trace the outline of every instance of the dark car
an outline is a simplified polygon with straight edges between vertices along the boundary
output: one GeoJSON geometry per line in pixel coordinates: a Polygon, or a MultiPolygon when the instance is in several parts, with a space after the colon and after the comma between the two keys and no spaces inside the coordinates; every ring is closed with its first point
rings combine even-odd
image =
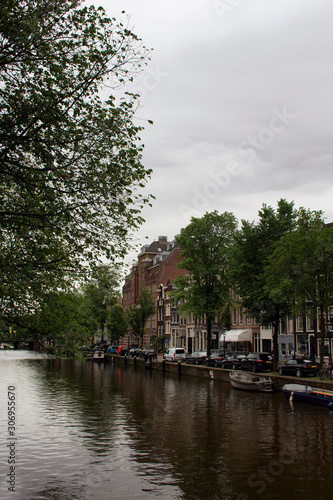
{"type": "Polygon", "coordinates": [[[195,365],[203,364],[205,361],[207,356],[207,352],[205,351],[196,351],[186,357],[186,363],[189,364],[197,364],[195,365]]]}
{"type": "Polygon", "coordinates": [[[281,375],[289,375],[298,377],[307,376],[311,375],[316,376],[320,368],[319,364],[310,360],[304,359],[290,359],[284,364],[278,365],[278,373],[281,375]]]}
{"type": "Polygon", "coordinates": [[[210,356],[210,358],[206,358],[205,364],[207,365],[205,366],[214,366],[216,367],[221,366],[221,363],[223,359],[223,354],[222,354],[218,352],[212,352],[210,356]]]}
{"type": "Polygon", "coordinates": [[[241,370],[245,370],[255,372],[268,370],[266,371],[272,371],[272,356],[268,353],[251,353],[241,360],[241,370]]]}
{"type": "Polygon", "coordinates": [[[241,367],[241,363],[242,359],[244,359],[247,357],[244,355],[231,355],[224,359],[223,359],[221,364],[222,368],[226,369],[230,369],[234,370],[242,368],[241,367]]]}
{"type": "Polygon", "coordinates": [[[128,353],[128,356],[133,357],[139,357],[139,356],[142,351],[142,349],[140,348],[131,348],[128,353]]]}
{"type": "Polygon", "coordinates": [[[148,359],[156,359],[157,357],[156,351],[154,349],[150,348],[146,349],[143,349],[139,354],[139,358],[148,359]]]}

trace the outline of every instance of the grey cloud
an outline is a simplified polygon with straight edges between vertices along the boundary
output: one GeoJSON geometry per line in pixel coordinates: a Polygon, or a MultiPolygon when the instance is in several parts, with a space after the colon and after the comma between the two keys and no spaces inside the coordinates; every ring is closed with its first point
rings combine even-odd
{"type": "Polygon", "coordinates": [[[162,233],[172,237],[186,224],[191,214],[200,215],[207,209],[234,212],[237,218],[255,218],[263,202],[276,206],[277,199],[284,197],[308,208],[325,211],[329,220],[333,221],[332,192],[332,176],[333,144],[332,140],[333,80],[332,52],[333,42],[333,3],[329,0],[314,2],[310,0],[256,0],[241,2],[224,16],[220,16],[213,1],[206,0],[157,2],[153,0],[102,0],[102,4],[115,16],[117,7],[131,13],[131,20],[146,43],[155,48],[150,68],[157,73],[155,80],[151,77],[148,89],[143,85],[148,73],[143,73],[132,85],[143,87],[142,106],[138,111],[138,117],[154,119],[154,127],[148,127],[142,135],[145,145],[144,164],[155,171],[147,189],[158,197],[152,208],[144,211],[146,223],[138,233],[139,241],[145,234],[152,240],[162,233]],[[239,164],[239,172],[223,182],[214,181],[214,172],[225,172],[230,162],[239,164]],[[274,119],[276,110],[295,116],[283,127],[274,119]],[[182,206],[188,209],[185,216],[182,206]]]}

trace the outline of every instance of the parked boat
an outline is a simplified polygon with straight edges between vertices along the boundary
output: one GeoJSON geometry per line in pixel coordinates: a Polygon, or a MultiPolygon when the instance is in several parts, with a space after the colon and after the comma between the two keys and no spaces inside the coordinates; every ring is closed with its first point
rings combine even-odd
{"type": "Polygon", "coordinates": [[[282,391],[289,400],[291,402],[296,401],[300,401],[323,406],[330,408],[333,408],[333,391],[323,389],[319,388],[313,388],[309,386],[305,385],[297,384],[286,384],[282,387],[282,391]]]}
{"type": "Polygon", "coordinates": [[[92,361],[95,361],[100,362],[105,361],[104,352],[103,350],[94,350],[93,352],[92,361]]]}
{"type": "Polygon", "coordinates": [[[251,391],[264,392],[272,392],[273,388],[272,379],[269,377],[262,377],[249,373],[240,372],[232,371],[229,375],[230,380],[232,387],[239,389],[251,391]]]}
{"type": "Polygon", "coordinates": [[[3,350],[9,350],[14,349],[14,345],[13,344],[5,343],[0,343],[0,349],[3,350]]]}

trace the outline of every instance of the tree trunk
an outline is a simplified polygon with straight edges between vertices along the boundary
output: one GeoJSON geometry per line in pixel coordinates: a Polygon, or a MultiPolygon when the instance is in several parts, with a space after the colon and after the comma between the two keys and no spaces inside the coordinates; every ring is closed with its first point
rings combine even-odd
{"type": "Polygon", "coordinates": [[[275,314],[275,318],[273,324],[273,370],[276,371],[279,362],[278,341],[278,337],[280,318],[280,309],[278,305],[276,308],[275,314]]]}
{"type": "Polygon", "coordinates": [[[207,317],[207,358],[210,358],[211,352],[211,336],[212,324],[211,319],[207,317]]]}
{"type": "Polygon", "coordinates": [[[324,361],[324,346],[326,330],[325,327],[325,308],[321,304],[320,309],[320,333],[321,331],[320,340],[320,351],[319,349],[320,357],[320,369],[323,369],[324,361]]]}

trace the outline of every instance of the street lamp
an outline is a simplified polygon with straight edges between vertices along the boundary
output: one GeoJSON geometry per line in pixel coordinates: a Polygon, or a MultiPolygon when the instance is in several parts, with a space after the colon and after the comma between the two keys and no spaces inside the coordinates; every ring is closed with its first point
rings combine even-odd
{"type": "Polygon", "coordinates": [[[223,335],[223,347],[224,349],[223,354],[224,359],[225,357],[225,351],[226,347],[225,342],[226,335],[226,331],[224,331],[222,335],[223,335]]]}
{"type": "Polygon", "coordinates": [[[329,362],[332,363],[332,351],[331,338],[332,328],[332,324],[331,322],[327,322],[326,325],[326,333],[328,341],[329,347],[329,362]]]}

